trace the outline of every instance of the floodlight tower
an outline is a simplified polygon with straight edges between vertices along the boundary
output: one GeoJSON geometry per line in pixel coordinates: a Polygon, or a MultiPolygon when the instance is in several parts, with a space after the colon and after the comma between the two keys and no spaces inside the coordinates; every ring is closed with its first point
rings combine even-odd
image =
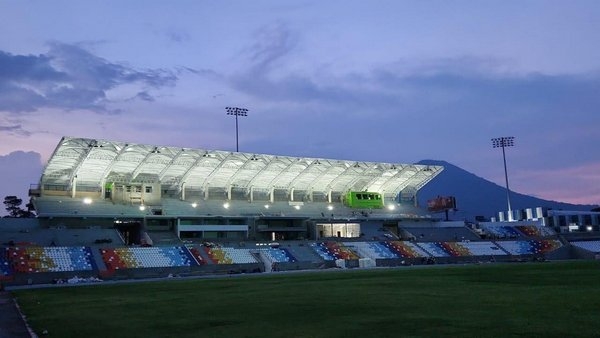
{"type": "Polygon", "coordinates": [[[226,114],[235,116],[236,128],[236,152],[239,152],[238,131],[238,116],[247,116],[248,110],[249,109],[234,107],[226,107],[226,114]]]}
{"type": "Polygon", "coordinates": [[[505,147],[510,147],[514,146],[514,137],[507,137],[491,138],[492,142],[493,148],[502,148],[503,159],[505,175],[506,187],[507,202],[508,208],[508,220],[512,222],[513,218],[510,200],[510,194],[508,177],[507,170],[505,151],[505,147]]]}

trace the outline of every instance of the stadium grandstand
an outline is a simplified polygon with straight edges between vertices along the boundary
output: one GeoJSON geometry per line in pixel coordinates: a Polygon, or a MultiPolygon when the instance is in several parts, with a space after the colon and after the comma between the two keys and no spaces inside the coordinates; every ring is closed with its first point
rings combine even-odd
{"type": "Polygon", "coordinates": [[[3,219],[0,234],[0,281],[7,284],[46,283],[82,278],[121,279],[230,273],[246,273],[329,268],[359,268],[424,264],[512,261],[588,257],[598,251],[598,243],[580,241],[574,245],[540,221],[466,223],[462,221],[443,221],[419,206],[417,197],[420,190],[443,170],[442,166],[354,161],[182,148],[63,136],[47,163],[38,183],[29,190],[38,217],[34,219],[3,219]]]}
{"type": "MultiPolygon", "coordinates": [[[[39,219],[45,226],[114,226],[128,230],[137,226],[146,229],[173,230],[178,238],[282,240],[286,239],[330,237],[359,237],[364,220],[374,220],[379,223],[406,218],[420,218],[425,216],[415,205],[417,192],[444,169],[439,166],[364,162],[179,148],[99,140],[65,137],[60,142],[46,165],[39,184],[31,192],[39,219]]],[[[137,231],[133,238],[127,238],[134,244],[140,244],[137,231]]]]}

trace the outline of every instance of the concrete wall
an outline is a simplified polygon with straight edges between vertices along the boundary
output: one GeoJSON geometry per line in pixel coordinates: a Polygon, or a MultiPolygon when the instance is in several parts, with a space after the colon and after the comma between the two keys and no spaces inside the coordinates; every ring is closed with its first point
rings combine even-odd
{"type": "Polygon", "coordinates": [[[0,218],[0,231],[17,231],[22,230],[39,228],[40,224],[39,219],[35,218],[11,218],[5,217],[7,218],[0,218]]]}

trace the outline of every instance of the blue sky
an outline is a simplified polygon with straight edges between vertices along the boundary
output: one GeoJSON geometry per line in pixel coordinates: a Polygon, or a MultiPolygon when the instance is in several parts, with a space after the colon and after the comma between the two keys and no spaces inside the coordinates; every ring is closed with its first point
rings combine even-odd
{"type": "Polygon", "coordinates": [[[511,190],[542,198],[574,203],[600,204],[600,158],[598,130],[600,123],[600,1],[138,1],[0,1],[0,173],[5,178],[0,195],[18,195],[25,199],[29,183],[37,183],[44,164],[62,136],[87,137],[142,143],[235,151],[235,121],[224,113],[226,105],[249,108],[248,117],[240,118],[240,151],[284,155],[401,163],[411,163],[426,159],[444,160],[504,186],[501,150],[492,148],[491,137],[515,136],[515,147],[506,150],[511,190]]]}

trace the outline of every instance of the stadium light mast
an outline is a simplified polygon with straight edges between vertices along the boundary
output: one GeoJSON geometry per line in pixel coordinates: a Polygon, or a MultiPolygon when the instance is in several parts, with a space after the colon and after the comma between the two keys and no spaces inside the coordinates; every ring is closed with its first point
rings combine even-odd
{"type": "Polygon", "coordinates": [[[510,136],[511,137],[507,137],[491,138],[492,142],[493,148],[502,148],[503,159],[505,176],[506,186],[506,190],[508,210],[508,220],[512,222],[513,218],[510,200],[510,194],[508,177],[505,152],[505,148],[514,146],[514,137],[510,136]]]}
{"type": "Polygon", "coordinates": [[[238,116],[247,116],[248,110],[249,109],[234,107],[226,107],[226,114],[235,116],[236,128],[236,152],[239,152],[238,131],[238,116]]]}

